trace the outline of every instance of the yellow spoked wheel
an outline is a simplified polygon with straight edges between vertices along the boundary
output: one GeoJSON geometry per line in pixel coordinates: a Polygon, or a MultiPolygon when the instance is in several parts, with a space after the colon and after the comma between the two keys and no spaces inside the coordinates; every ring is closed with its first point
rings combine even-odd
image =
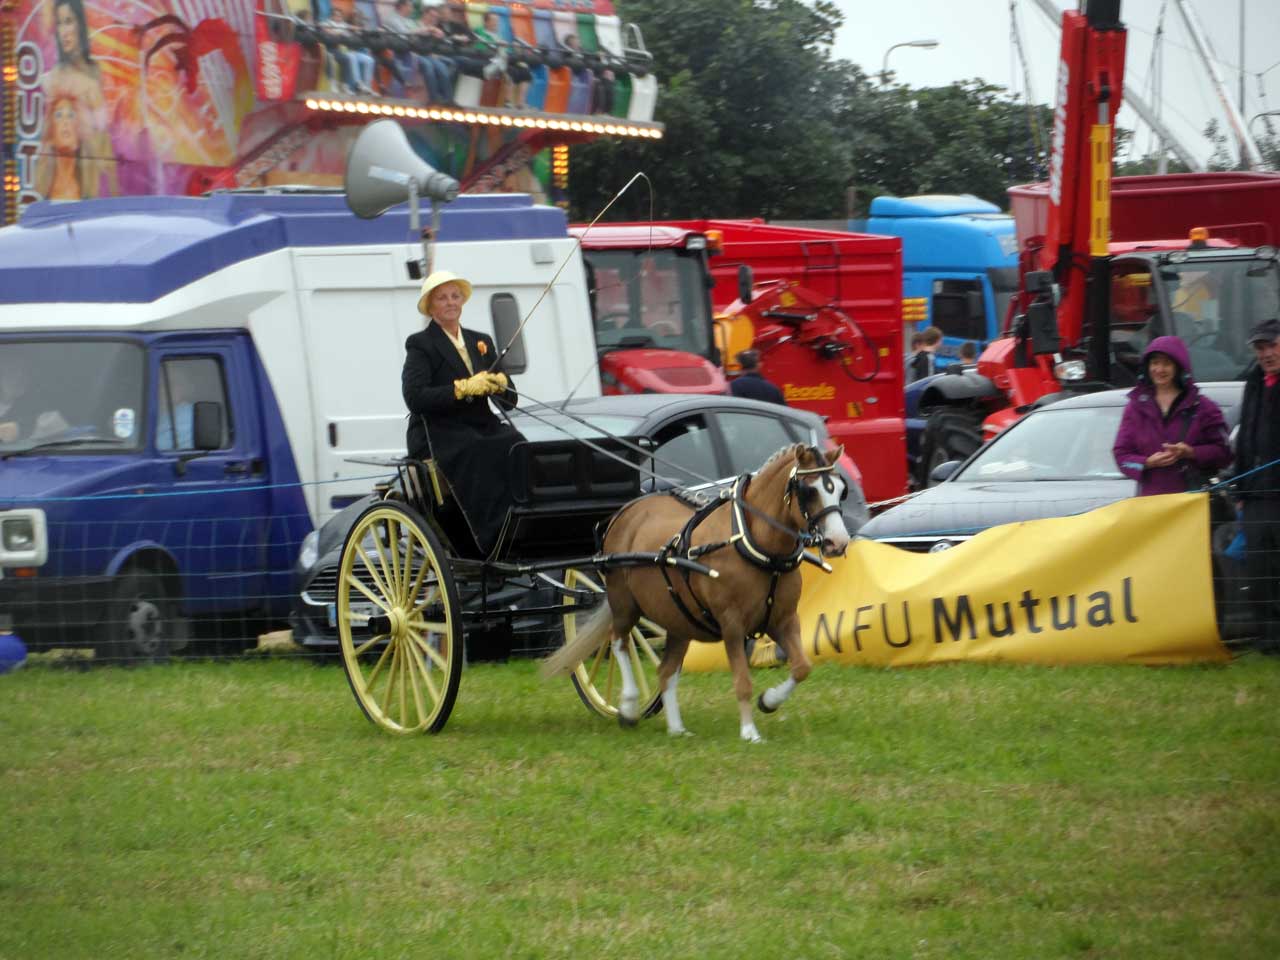
{"type": "Polygon", "coordinates": [[[463,640],[456,590],[447,556],[434,533],[414,510],[394,502],[381,500],[361,513],[345,539],[338,575],[336,615],[342,658],[349,684],[362,711],[373,723],[394,734],[435,733],[443,728],[454,705],[460,681],[463,657],[463,640]]]}
{"type": "MultiPolygon", "coordinates": [[[[641,618],[625,644],[626,654],[633,670],[640,693],[641,717],[646,718],[659,712],[662,706],[661,695],[657,682],[658,668],[666,643],[666,632],[646,618],[641,618]]],[[[584,704],[591,710],[605,718],[616,718],[622,690],[622,676],[607,640],[599,649],[577,666],[572,676],[572,682],[584,704]]],[[[566,571],[565,584],[569,587],[601,594],[600,602],[604,602],[604,585],[597,571],[571,568],[566,571]]],[[[564,616],[565,643],[570,643],[576,636],[579,623],[594,606],[583,603],[572,594],[565,594],[566,604],[583,606],[583,613],[567,612],[564,616]]]]}

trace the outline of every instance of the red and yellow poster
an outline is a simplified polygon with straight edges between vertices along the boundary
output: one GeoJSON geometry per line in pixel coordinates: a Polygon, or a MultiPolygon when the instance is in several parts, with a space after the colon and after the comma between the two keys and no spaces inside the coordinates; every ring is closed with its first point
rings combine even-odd
{"type": "Polygon", "coordinates": [[[192,167],[226,167],[240,154],[246,119],[255,106],[251,67],[253,5],[251,0],[163,0],[141,3],[130,0],[19,0],[9,21],[16,23],[8,74],[14,87],[14,152],[20,207],[39,199],[84,199],[111,195],[183,192],[192,167]]]}

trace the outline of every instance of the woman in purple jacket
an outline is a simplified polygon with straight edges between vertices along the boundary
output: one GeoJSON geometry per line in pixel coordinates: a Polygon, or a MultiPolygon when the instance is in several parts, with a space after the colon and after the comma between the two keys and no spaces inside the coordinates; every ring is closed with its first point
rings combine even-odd
{"type": "Polygon", "coordinates": [[[1192,379],[1188,353],[1184,342],[1176,336],[1164,336],[1154,339],[1142,354],[1143,372],[1130,394],[1112,451],[1121,472],[1138,482],[1138,496],[1180,492],[1198,488],[1202,480],[1232,460],[1227,428],[1220,408],[1199,390],[1192,379]]]}

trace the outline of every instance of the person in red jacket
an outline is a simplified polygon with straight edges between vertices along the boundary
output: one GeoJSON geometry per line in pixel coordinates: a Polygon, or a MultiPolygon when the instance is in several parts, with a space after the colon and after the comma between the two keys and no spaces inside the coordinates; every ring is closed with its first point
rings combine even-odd
{"type": "Polygon", "coordinates": [[[1121,472],[1138,482],[1138,496],[1179,492],[1200,487],[1203,480],[1231,461],[1232,456],[1225,422],[1219,406],[1201,392],[1193,381],[1187,348],[1176,335],[1155,338],[1144,352],[1139,383],[1130,393],[1112,450],[1121,472]]]}

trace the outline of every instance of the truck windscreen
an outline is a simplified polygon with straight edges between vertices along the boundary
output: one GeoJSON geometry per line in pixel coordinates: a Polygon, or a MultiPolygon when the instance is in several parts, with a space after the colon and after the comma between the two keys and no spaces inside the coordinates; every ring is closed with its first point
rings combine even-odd
{"type": "Polygon", "coordinates": [[[1241,379],[1255,359],[1247,342],[1248,331],[1260,320],[1280,315],[1280,269],[1275,261],[1236,257],[1219,259],[1191,259],[1178,263],[1163,263],[1160,268],[1160,279],[1168,298],[1172,330],[1188,344],[1195,379],[1203,382],[1241,379]]]}
{"type": "Polygon", "coordinates": [[[145,356],[139,344],[106,340],[79,341],[63,340],[0,340],[0,451],[46,448],[69,452],[134,449],[142,444],[145,356]]]}
{"type": "Polygon", "coordinates": [[[584,251],[587,258],[594,326],[598,349],[657,348],[680,350],[703,356],[709,356],[711,344],[711,319],[709,313],[709,299],[699,254],[679,249],[654,249],[650,250],[602,250],[584,251]]]}

